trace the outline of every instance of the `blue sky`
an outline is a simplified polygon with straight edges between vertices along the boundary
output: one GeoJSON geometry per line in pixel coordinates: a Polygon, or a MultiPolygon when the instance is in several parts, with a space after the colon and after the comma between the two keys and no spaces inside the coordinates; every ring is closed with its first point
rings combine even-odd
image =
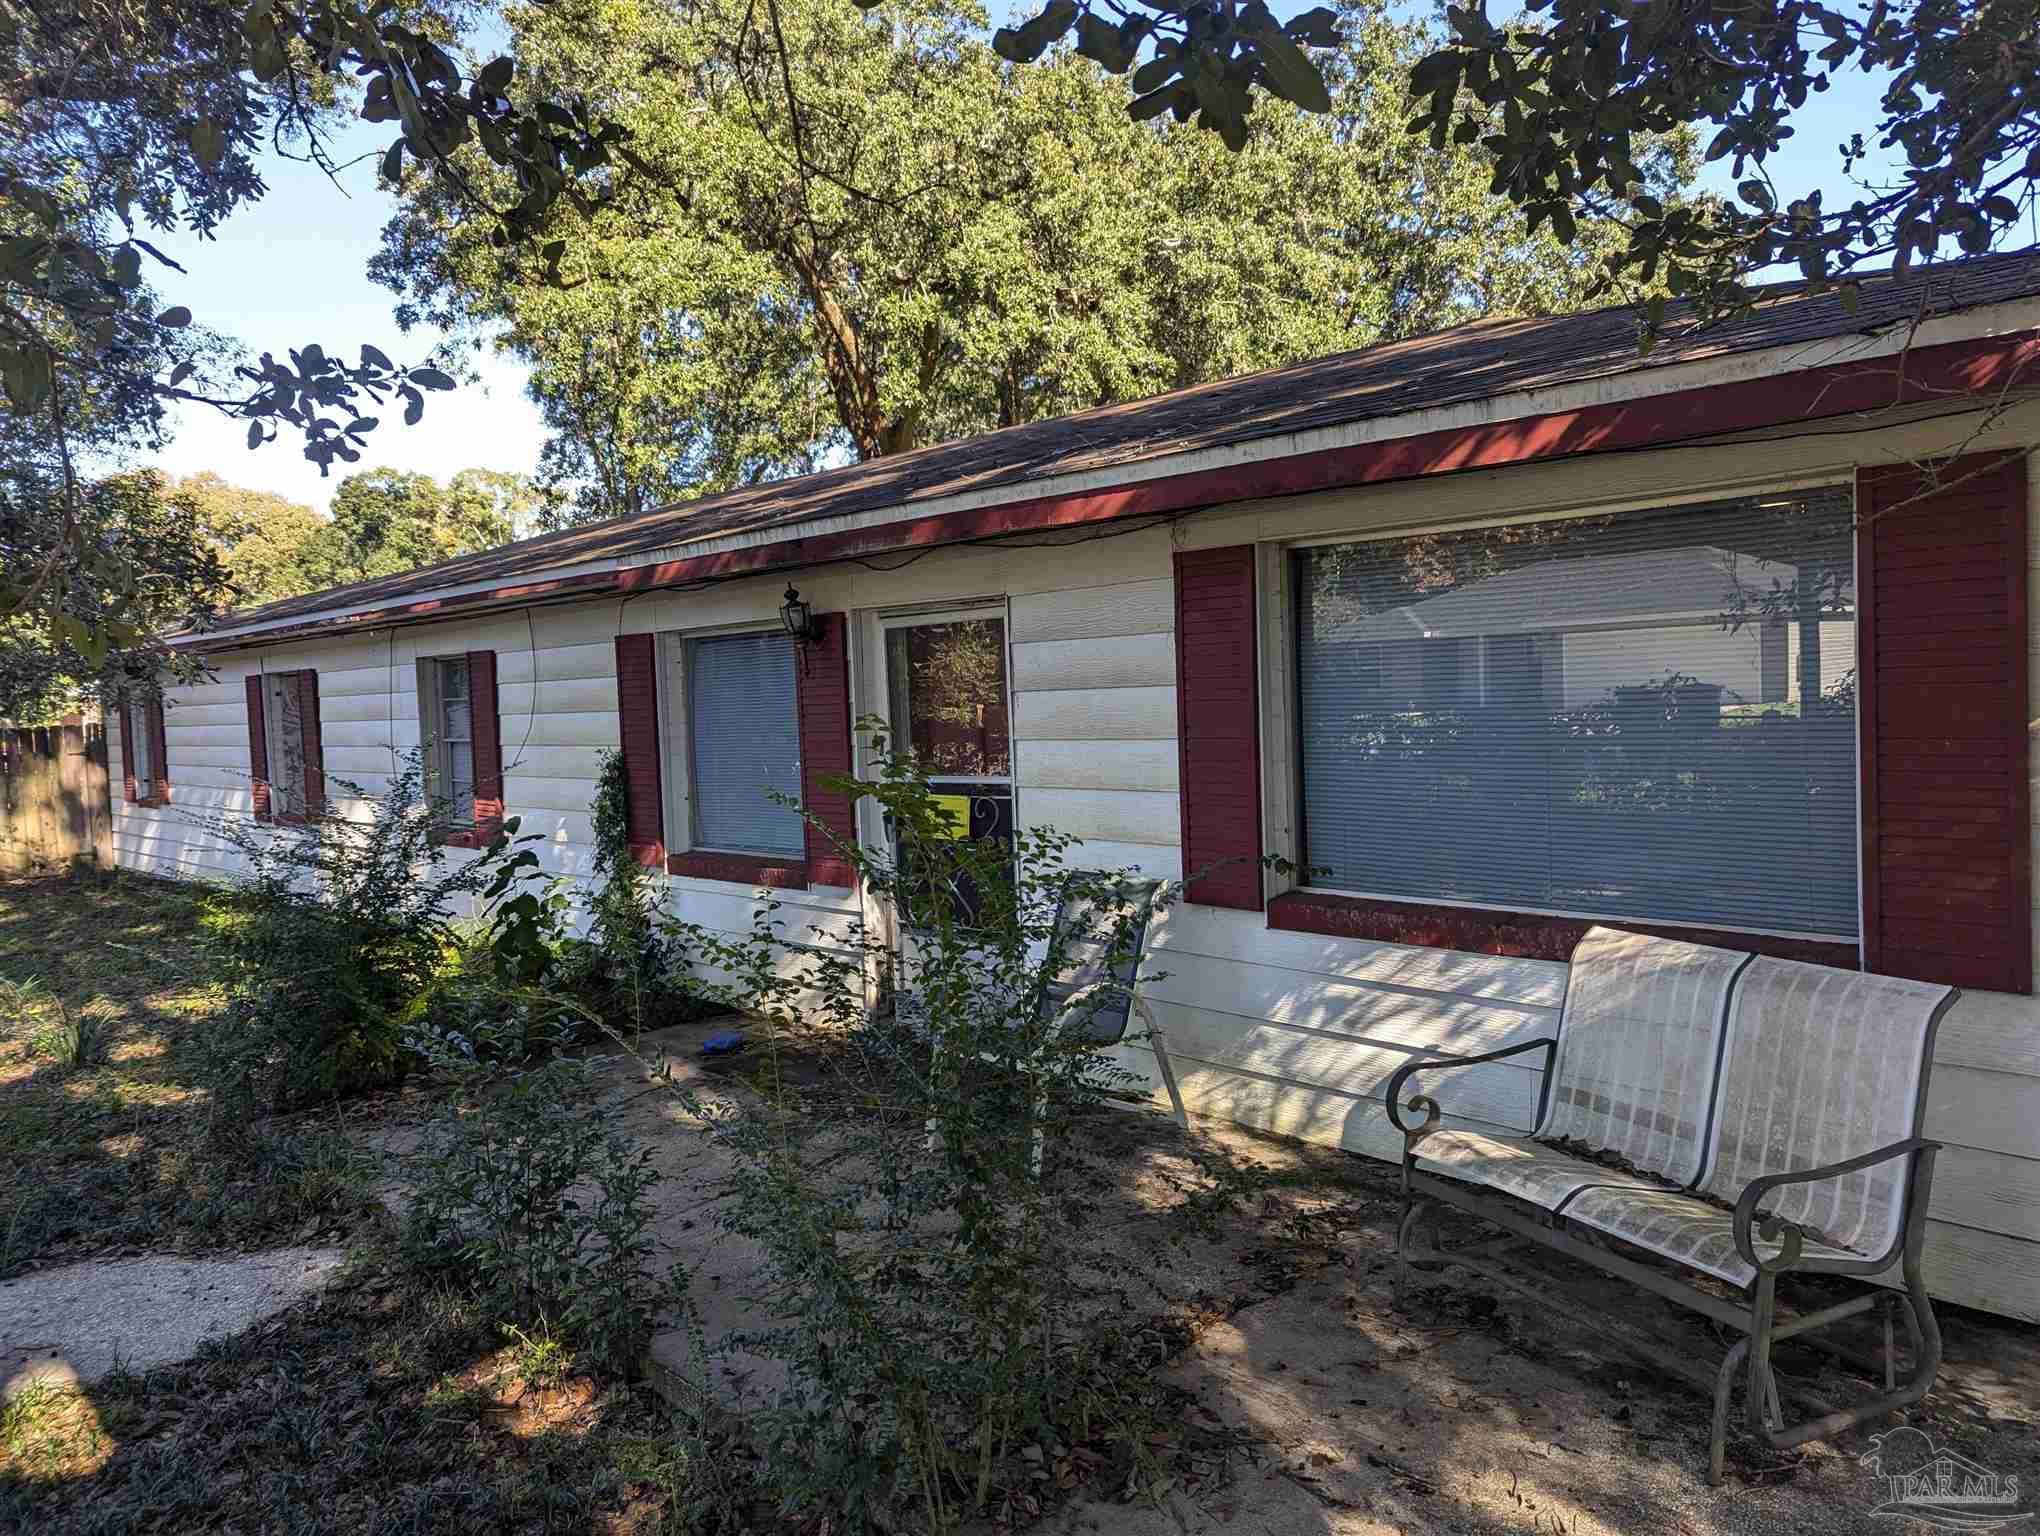
{"type": "MultiPolygon", "coordinates": [[[[365,275],[393,201],[376,185],[374,159],[391,137],[388,126],[358,125],[336,145],[339,158],[365,157],[341,173],[339,189],[314,167],[273,157],[262,168],[270,193],[225,223],[211,242],[178,235],[155,240],[189,275],[159,269],[151,276],[166,302],[188,304],[198,320],[237,338],[252,356],[317,341],[331,353],[373,343],[399,362],[419,361],[441,337],[434,331],[400,332],[392,316],[393,296],[365,275]]],[[[509,358],[484,355],[481,382],[429,397],[424,422],[412,429],[389,417],[373,435],[356,470],[383,464],[445,477],[469,467],[530,473],[545,436],[536,407],[524,396],[525,369],[509,358]]],[[[323,480],[287,435],[252,452],[245,445],[245,425],[204,407],[180,411],[169,445],[152,460],[174,476],[209,469],[235,483],[279,493],[323,509],[342,471],[323,480]]],[[[1797,135],[1770,164],[1782,193],[1824,187],[1831,204],[1854,194],[1841,179],[1836,145],[1851,132],[1871,130],[1878,116],[1878,88],[1862,76],[1854,76],[1811,103],[1796,123],[1797,135]]],[[[1706,182],[1727,190],[1725,162],[1707,168],[1706,182]]],[[[1284,15],[1302,6],[1277,4],[1284,15]]]]}

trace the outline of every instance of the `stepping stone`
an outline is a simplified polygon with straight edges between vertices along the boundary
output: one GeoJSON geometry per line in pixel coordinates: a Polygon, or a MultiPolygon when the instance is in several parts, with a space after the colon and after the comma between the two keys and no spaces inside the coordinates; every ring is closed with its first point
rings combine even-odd
{"type": "Polygon", "coordinates": [[[63,1387],[89,1384],[121,1366],[137,1372],[192,1357],[206,1340],[234,1335],[324,1288],[345,1258],[343,1249],[285,1248],[255,1254],[204,1259],[164,1257],[82,1262],[38,1272],[0,1285],[0,1401],[38,1382],[63,1387]]]}

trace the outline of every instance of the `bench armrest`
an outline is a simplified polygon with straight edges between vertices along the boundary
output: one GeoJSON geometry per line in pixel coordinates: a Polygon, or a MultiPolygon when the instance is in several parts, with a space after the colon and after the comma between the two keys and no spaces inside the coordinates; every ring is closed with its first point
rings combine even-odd
{"type": "Polygon", "coordinates": [[[1759,1201],[1774,1189],[1793,1184],[1819,1182],[1851,1173],[1902,1156],[1917,1160],[1921,1154],[1938,1151],[1943,1144],[1923,1137],[1910,1137],[1836,1164],[1757,1177],[1747,1184],[1738,1199],[1733,1214],[1733,1238],[1739,1254],[1760,1272],[1779,1272],[1790,1268],[1800,1259],[1804,1237],[1796,1226],[1768,1213],[1760,1214],[1756,1208],[1759,1201]],[[1752,1227],[1762,1240],[1781,1244],[1779,1253],[1767,1262],[1754,1252],[1752,1227]]]}
{"type": "Polygon", "coordinates": [[[1414,1128],[1405,1124],[1397,1109],[1403,1085],[1421,1069],[1462,1067],[1509,1058],[1534,1049],[1543,1049],[1547,1055],[1541,1071],[1549,1072],[1557,1043],[1555,1039],[1536,1039],[1498,1050],[1471,1056],[1417,1058],[1405,1063],[1390,1078],[1385,1093],[1387,1117],[1405,1139],[1406,1153],[1434,1127],[1440,1116],[1440,1108],[1435,1100],[1425,1095],[1415,1095],[1407,1102],[1410,1108],[1424,1111],[1426,1118],[1414,1128]]]}

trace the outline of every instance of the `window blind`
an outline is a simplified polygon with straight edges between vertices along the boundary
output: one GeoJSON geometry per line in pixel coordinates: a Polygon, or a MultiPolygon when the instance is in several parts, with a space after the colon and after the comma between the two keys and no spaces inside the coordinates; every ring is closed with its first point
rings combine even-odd
{"type": "Polygon", "coordinates": [[[475,774],[469,663],[464,659],[439,661],[439,748],[442,753],[445,770],[444,791],[453,820],[465,824],[474,820],[475,774]]]}
{"type": "Polygon", "coordinates": [[[805,825],[798,811],[769,798],[775,790],[797,798],[800,793],[799,715],[792,643],[782,634],[765,632],[691,640],[685,652],[695,846],[706,849],[801,855],[805,850],[805,825]]]}
{"type": "Polygon", "coordinates": [[[1370,895],[1843,938],[1858,934],[1855,591],[1851,496],[1826,490],[1323,546],[1295,554],[1301,788],[1311,883],[1370,895]]]}

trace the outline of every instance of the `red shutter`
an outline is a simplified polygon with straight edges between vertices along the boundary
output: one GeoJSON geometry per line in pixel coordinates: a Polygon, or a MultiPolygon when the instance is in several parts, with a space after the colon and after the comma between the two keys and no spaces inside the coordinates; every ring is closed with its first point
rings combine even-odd
{"type": "Polygon", "coordinates": [[[504,816],[504,789],[496,658],[491,649],[467,652],[471,720],[474,790],[474,820],[476,833],[492,839],[504,816]]]}
{"type": "Polygon", "coordinates": [[[805,833],[809,882],[816,885],[849,886],[856,882],[855,867],[822,831],[845,843],[855,843],[857,836],[853,797],[845,791],[823,787],[824,779],[850,776],[854,771],[852,723],[850,709],[848,623],[845,614],[815,614],[819,638],[805,649],[799,661],[798,684],[802,795],[803,808],[821,821],[822,829],[810,823],[805,833]]]}
{"type": "Polygon", "coordinates": [[[2033,990],[2027,713],[2027,493],[2024,455],[1997,452],[1944,461],[1929,476],[1910,464],[1860,474],[1858,559],[1865,964],[1872,971],[2022,994],[2033,990]]]}
{"type": "Polygon", "coordinates": [[[130,700],[124,696],[120,702],[124,776],[124,801],[131,803],[138,802],[138,785],[135,770],[134,748],[135,736],[135,713],[130,700]]]}
{"type": "Polygon", "coordinates": [[[318,675],[315,669],[303,669],[294,673],[294,684],[298,691],[303,740],[305,820],[321,817],[325,811],[322,736],[319,709],[318,675]]]}
{"type": "Polygon", "coordinates": [[[1251,544],[1175,554],[1177,685],[1182,851],[1189,900],[1207,905],[1253,910],[1263,907],[1263,875],[1260,867],[1262,818],[1258,716],[1255,552],[1251,544]]]}
{"type": "Polygon", "coordinates": [[[159,696],[148,701],[146,708],[146,727],[149,732],[152,745],[153,776],[150,797],[159,804],[169,801],[170,781],[167,763],[167,737],[163,699],[159,696]]]}
{"type": "Polygon", "coordinates": [[[245,687],[250,745],[253,811],[258,820],[267,820],[271,814],[271,796],[268,765],[263,685],[265,679],[258,674],[245,678],[245,687]]]}
{"type": "Polygon", "coordinates": [[[658,675],[656,639],[650,634],[618,635],[615,640],[620,734],[628,791],[628,840],[631,853],[642,864],[655,869],[664,866],[662,780],[658,714],[658,675]]]}

